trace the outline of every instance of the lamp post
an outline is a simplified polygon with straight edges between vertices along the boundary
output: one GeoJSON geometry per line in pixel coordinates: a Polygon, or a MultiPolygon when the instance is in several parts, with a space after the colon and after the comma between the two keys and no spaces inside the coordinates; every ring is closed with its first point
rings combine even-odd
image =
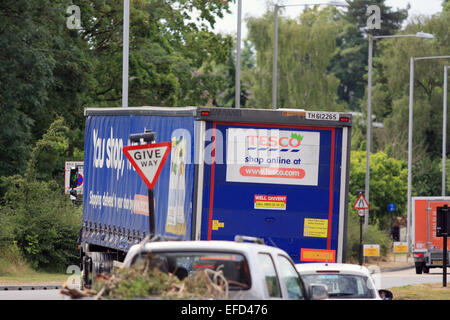
{"type": "Polygon", "coordinates": [[[122,107],[128,107],[128,94],[129,60],[129,26],[130,4],[130,0],[124,0],[124,6],[123,37],[123,62],[122,85],[122,107]]]}
{"type": "MultiPolygon", "coordinates": [[[[371,147],[372,111],[372,77],[373,55],[373,44],[374,40],[386,38],[400,38],[411,37],[428,39],[432,39],[435,37],[430,34],[422,32],[417,32],[416,34],[402,35],[389,35],[373,36],[369,34],[368,66],[368,92],[367,115],[367,127],[366,140],[367,138],[366,147],[366,164],[365,187],[365,197],[368,203],[369,202],[370,184],[370,157],[371,147]]],[[[365,226],[365,233],[368,229],[368,216],[367,211],[364,218],[365,226]]]]}
{"type": "Polygon", "coordinates": [[[280,8],[298,6],[328,5],[339,7],[349,7],[348,3],[344,1],[329,1],[325,3],[305,4],[301,4],[281,5],[275,4],[274,11],[274,41],[273,58],[272,91],[272,107],[275,111],[277,108],[277,72],[278,66],[277,68],[278,48],[278,14],[280,8]]]}
{"type": "Polygon", "coordinates": [[[411,224],[411,207],[412,185],[412,144],[413,122],[413,109],[414,87],[414,62],[422,60],[443,59],[450,58],[450,56],[431,56],[427,57],[410,57],[410,71],[409,110],[409,117],[408,140],[408,183],[407,206],[407,236],[408,248],[411,248],[410,244],[411,224]]]}
{"type": "Polygon", "coordinates": [[[237,38],[236,49],[237,47],[236,56],[236,67],[235,88],[235,108],[240,108],[240,80],[241,58],[241,28],[242,4],[242,0],[238,0],[238,8],[237,29],[237,38]]]}
{"type": "Polygon", "coordinates": [[[448,80],[448,69],[450,69],[450,66],[444,66],[444,78],[443,101],[443,131],[442,154],[442,196],[444,197],[446,193],[446,188],[445,184],[446,180],[445,175],[446,177],[446,143],[447,121],[447,102],[448,80]]]}

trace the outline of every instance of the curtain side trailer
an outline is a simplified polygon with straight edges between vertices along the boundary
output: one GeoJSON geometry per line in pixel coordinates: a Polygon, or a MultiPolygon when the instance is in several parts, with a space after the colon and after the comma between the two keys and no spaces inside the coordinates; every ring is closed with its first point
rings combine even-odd
{"type": "Polygon", "coordinates": [[[285,250],[295,262],[345,262],[345,253],[352,116],[346,113],[304,111],[295,109],[241,109],[194,107],[176,108],[154,107],[130,107],[126,108],[86,108],[83,210],[82,226],[80,234],[83,281],[87,283],[99,273],[110,271],[114,260],[121,261],[131,246],[142,241],[149,233],[148,189],[121,149],[130,144],[129,135],[151,130],[156,133],[156,142],[171,142],[171,151],[154,189],[155,233],[161,236],[183,240],[233,240],[236,234],[264,238],[265,243],[285,250]]]}

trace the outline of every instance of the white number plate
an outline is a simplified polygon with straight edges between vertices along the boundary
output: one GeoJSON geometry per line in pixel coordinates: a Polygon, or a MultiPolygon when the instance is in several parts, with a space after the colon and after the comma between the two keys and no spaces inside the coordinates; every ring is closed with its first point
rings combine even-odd
{"type": "Polygon", "coordinates": [[[335,121],[339,121],[339,113],[335,112],[329,112],[311,111],[306,111],[306,115],[305,118],[309,120],[320,120],[335,121]]]}

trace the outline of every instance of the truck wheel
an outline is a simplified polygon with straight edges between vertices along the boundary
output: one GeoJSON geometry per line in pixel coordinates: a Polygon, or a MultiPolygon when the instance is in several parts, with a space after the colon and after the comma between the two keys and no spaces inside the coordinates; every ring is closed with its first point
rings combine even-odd
{"type": "Polygon", "coordinates": [[[422,269],[423,273],[428,274],[429,273],[429,269],[431,269],[425,265],[425,264],[424,262],[422,269]]]}
{"type": "Polygon", "coordinates": [[[92,270],[92,262],[91,258],[87,256],[83,256],[82,261],[82,271],[81,276],[82,274],[81,285],[81,289],[88,288],[92,285],[92,281],[90,279],[90,274],[92,270]]]}
{"type": "Polygon", "coordinates": [[[107,274],[112,272],[113,268],[113,261],[115,256],[116,255],[112,253],[98,252],[93,252],[91,253],[92,261],[92,279],[94,282],[96,277],[102,274],[107,274]]]}
{"type": "Polygon", "coordinates": [[[422,267],[423,263],[421,262],[416,262],[415,264],[416,274],[422,274],[422,267]]]}

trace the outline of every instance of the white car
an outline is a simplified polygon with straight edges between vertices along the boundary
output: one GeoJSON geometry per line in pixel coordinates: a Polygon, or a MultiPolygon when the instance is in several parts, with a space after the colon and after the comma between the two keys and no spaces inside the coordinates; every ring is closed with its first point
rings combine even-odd
{"type": "Polygon", "coordinates": [[[134,245],[129,251],[121,267],[127,267],[141,263],[150,257],[162,261],[166,271],[174,273],[181,279],[190,275],[193,271],[205,268],[216,270],[220,267],[229,283],[230,299],[320,299],[326,296],[326,287],[322,285],[306,287],[298,273],[292,260],[286,252],[277,248],[259,243],[244,242],[250,237],[238,237],[233,241],[165,241],[147,242],[141,245],[134,245]]]}
{"type": "Polygon", "coordinates": [[[306,285],[321,284],[326,285],[328,289],[328,295],[329,299],[350,299],[373,300],[392,300],[392,293],[388,290],[377,290],[373,279],[370,272],[366,267],[354,264],[336,263],[304,263],[300,264],[296,264],[296,268],[306,285]]]}

